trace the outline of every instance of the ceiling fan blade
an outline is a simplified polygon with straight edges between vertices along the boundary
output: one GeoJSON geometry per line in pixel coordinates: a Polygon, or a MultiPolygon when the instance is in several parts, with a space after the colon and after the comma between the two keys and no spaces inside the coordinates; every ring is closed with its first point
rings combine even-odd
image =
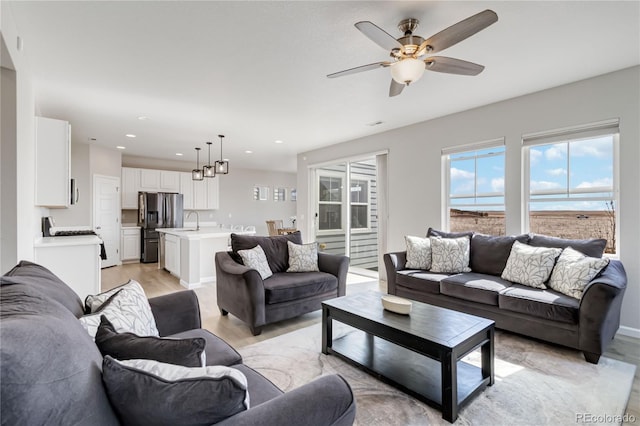
{"type": "Polygon", "coordinates": [[[445,49],[452,46],[482,30],[494,23],[498,21],[498,15],[493,11],[488,9],[459,22],[443,30],[424,41],[419,48],[418,53],[426,49],[426,53],[434,53],[445,49]]]}
{"type": "Polygon", "coordinates": [[[404,84],[401,84],[392,79],[389,91],[389,97],[393,97],[398,95],[401,93],[405,86],[404,84]]]}
{"type": "Polygon", "coordinates": [[[484,66],[475,63],[453,58],[436,56],[434,57],[429,57],[424,60],[426,69],[432,71],[454,74],[475,76],[484,70],[484,66]]]}
{"type": "Polygon", "coordinates": [[[383,67],[387,67],[391,64],[388,62],[376,62],[378,63],[373,63],[349,69],[327,75],[328,78],[334,78],[357,73],[374,69],[383,67]]]}
{"type": "Polygon", "coordinates": [[[360,30],[363,34],[380,46],[386,50],[390,51],[394,49],[402,49],[404,46],[388,33],[369,21],[362,21],[355,24],[356,28],[360,30]]]}

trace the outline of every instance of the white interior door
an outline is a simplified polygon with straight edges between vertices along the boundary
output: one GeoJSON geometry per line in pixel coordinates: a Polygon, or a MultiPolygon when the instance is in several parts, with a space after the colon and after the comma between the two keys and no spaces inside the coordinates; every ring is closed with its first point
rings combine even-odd
{"type": "Polygon", "coordinates": [[[93,223],[94,231],[101,237],[104,242],[107,258],[106,260],[102,260],[102,268],[113,266],[121,264],[119,249],[120,245],[120,177],[94,175],[93,182],[93,223]]]}

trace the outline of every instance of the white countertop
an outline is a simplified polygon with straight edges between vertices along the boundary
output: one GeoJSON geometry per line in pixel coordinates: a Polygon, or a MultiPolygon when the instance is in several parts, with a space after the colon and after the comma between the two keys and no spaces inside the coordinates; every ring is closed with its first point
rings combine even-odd
{"type": "Polygon", "coordinates": [[[256,233],[254,232],[225,230],[218,227],[202,227],[196,231],[194,226],[193,228],[156,228],[156,232],[172,235],[189,240],[194,239],[221,238],[228,238],[231,233],[246,235],[252,235],[256,233]]]}
{"type": "Polygon", "coordinates": [[[98,236],[94,235],[82,235],[80,236],[72,236],[50,237],[45,237],[37,239],[34,243],[34,247],[45,247],[68,246],[91,245],[97,245],[103,242],[98,236]]]}

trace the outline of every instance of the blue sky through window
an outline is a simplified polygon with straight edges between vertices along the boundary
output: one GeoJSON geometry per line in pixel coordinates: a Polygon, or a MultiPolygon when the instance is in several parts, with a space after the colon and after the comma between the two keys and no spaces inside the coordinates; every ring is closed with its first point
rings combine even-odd
{"type": "Polygon", "coordinates": [[[504,210],[504,158],[505,146],[500,146],[492,148],[455,154],[450,155],[450,197],[451,207],[466,210],[504,210]]]}

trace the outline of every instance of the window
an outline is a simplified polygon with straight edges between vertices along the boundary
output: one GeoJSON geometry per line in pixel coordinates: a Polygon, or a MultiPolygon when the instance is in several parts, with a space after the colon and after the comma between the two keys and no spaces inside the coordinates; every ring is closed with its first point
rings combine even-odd
{"type": "Polygon", "coordinates": [[[528,176],[525,176],[526,190],[526,220],[529,232],[544,234],[573,239],[603,238],[607,239],[606,253],[616,253],[617,193],[616,175],[617,165],[617,121],[595,129],[591,128],[584,131],[547,137],[524,139],[525,148],[524,153],[528,176]]]}
{"type": "Polygon", "coordinates": [[[505,220],[504,186],[505,178],[505,148],[503,139],[500,139],[463,147],[455,147],[443,150],[444,179],[446,191],[446,211],[444,216],[448,223],[444,226],[452,232],[473,231],[493,235],[504,235],[506,231],[505,220]]]}
{"type": "Polygon", "coordinates": [[[318,225],[320,231],[337,230],[342,230],[342,202],[343,180],[342,176],[326,175],[321,175],[319,178],[319,188],[318,225]]]}
{"type": "Polygon", "coordinates": [[[352,179],[350,184],[351,204],[351,229],[369,229],[369,217],[370,219],[369,210],[369,186],[370,188],[369,180],[359,179],[352,179]]]}

